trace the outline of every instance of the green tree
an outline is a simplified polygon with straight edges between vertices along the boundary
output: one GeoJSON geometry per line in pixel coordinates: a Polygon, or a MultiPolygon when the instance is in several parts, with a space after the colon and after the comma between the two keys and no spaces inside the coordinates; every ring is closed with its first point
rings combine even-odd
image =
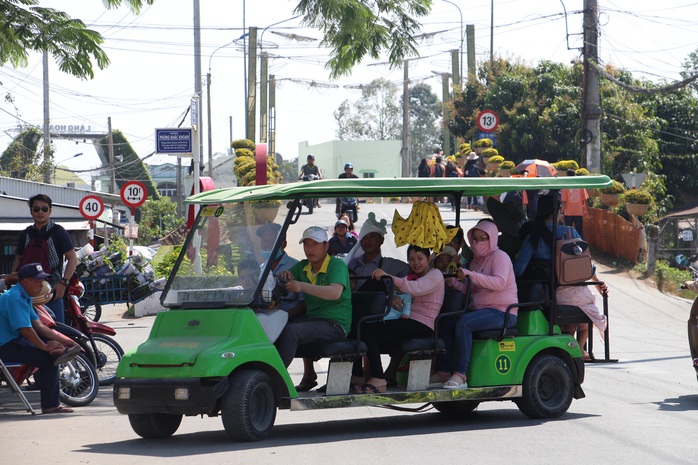
{"type": "Polygon", "coordinates": [[[419,164],[419,160],[424,157],[433,153],[434,147],[441,145],[441,135],[440,119],[442,111],[442,103],[429,85],[424,83],[420,83],[408,88],[409,100],[410,132],[411,157],[410,166],[413,166],[413,175],[416,175],[416,170],[419,164]]]}
{"type": "Polygon", "coordinates": [[[279,166],[278,170],[281,176],[282,183],[297,182],[298,172],[297,168],[299,159],[295,158],[291,160],[284,160],[279,166]]]}
{"type": "Polygon", "coordinates": [[[334,116],[338,126],[337,135],[340,140],[389,140],[400,139],[402,130],[401,117],[402,112],[397,102],[398,91],[396,86],[389,81],[380,78],[373,81],[361,89],[362,93],[361,98],[352,102],[344,101],[335,112],[334,116]]]}
{"type": "Polygon", "coordinates": [[[175,229],[185,222],[185,218],[177,216],[176,211],[177,207],[176,203],[172,202],[169,197],[160,197],[159,199],[147,200],[140,209],[140,217],[137,243],[140,245],[147,245],[151,244],[175,229]]]}
{"type": "Polygon", "coordinates": [[[393,67],[399,67],[405,57],[417,54],[414,37],[419,31],[421,25],[415,18],[428,16],[432,0],[300,0],[296,9],[296,13],[303,15],[305,23],[310,26],[319,28],[324,34],[323,45],[331,46],[332,52],[327,66],[330,70],[332,79],[346,74],[367,55],[378,60],[382,52],[387,51],[389,60],[393,67]]]}
{"type": "Polygon", "coordinates": [[[38,129],[31,128],[20,133],[0,156],[0,173],[5,176],[20,179],[39,181],[43,178],[43,171],[38,165],[39,159],[39,155],[37,151],[38,145],[42,135],[38,129]]]}
{"type": "MultiPolygon", "coordinates": [[[[47,52],[55,58],[61,71],[83,79],[94,77],[93,62],[102,70],[109,65],[109,59],[100,46],[104,39],[100,34],[87,28],[81,20],[73,19],[65,13],[55,9],[38,6],[39,0],[0,0],[0,59],[0,65],[10,64],[15,67],[23,67],[28,64],[28,52],[47,52]]],[[[155,0],[107,0],[106,4],[109,9],[126,3],[134,13],[138,13],[143,4],[152,4],[155,0]]]]}
{"type": "MultiPolygon", "coordinates": [[[[139,158],[122,132],[117,130],[112,133],[115,166],[109,169],[114,169],[114,173],[117,191],[119,191],[125,182],[136,180],[141,182],[145,185],[149,199],[159,199],[160,195],[156,188],[149,171],[141,159],[139,158]]],[[[99,140],[99,144],[96,146],[98,154],[103,163],[107,164],[109,148],[109,138],[106,136],[99,140]]]]}

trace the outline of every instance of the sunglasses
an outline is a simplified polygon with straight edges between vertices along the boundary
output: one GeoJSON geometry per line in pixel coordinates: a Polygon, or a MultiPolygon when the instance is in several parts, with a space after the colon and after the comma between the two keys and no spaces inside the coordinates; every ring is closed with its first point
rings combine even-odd
{"type": "Polygon", "coordinates": [[[50,209],[49,207],[45,206],[40,207],[36,206],[35,205],[32,209],[33,213],[37,213],[41,211],[45,213],[49,211],[50,209]]]}

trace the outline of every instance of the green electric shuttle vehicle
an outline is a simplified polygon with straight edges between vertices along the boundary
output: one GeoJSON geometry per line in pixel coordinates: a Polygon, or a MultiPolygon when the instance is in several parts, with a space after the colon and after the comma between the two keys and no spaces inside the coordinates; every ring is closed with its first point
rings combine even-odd
{"type": "MultiPolygon", "coordinates": [[[[453,198],[458,224],[462,196],[495,196],[505,192],[549,189],[554,193],[563,188],[603,188],[612,184],[607,175],[553,178],[463,178],[331,179],[312,182],[219,189],[194,195],[185,202],[199,209],[160,299],[168,310],[157,315],[148,339],[122,357],[116,374],[114,401],[119,413],[127,414],[134,432],[145,438],[162,438],[174,435],[184,416],[220,416],[226,433],[234,440],[253,441],[269,436],[278,409],[300,410],[371,406],[395,407],[401,404],[430,404],[441,413],[466,415],[486,401],[513,401],[525,415],[534,418],[556,418],[566,413],[573,399],[583,398],[584,363],[581,349],[573,337],[561,333],[559,325],[573,321],[582,312],[574,307],[561,311],[554,298],[555,274],[545,283],[519,283],[519,302],[512,302],[510,308],[519,307],[516,328],[476,333],[466,389],[455,390],[428,388],[432,359],[444,347],[437,330],[433,338],[406,341],[399,349],[408,372],[384,393],[356,394],[350,392],[351,364],[367,350],[359,337],[330,341],[302,348],[300,355],[330,362],[324,391],[298,392],[273,343],[286,323],[287,313],[282,310],[285,289],[261,257],[259,227],[274,221],[276,238],[271,254],[274,258],[285,242],[297,245],[304,228],[298,224],[302,199],[351,197],[368,198],[453,198]],[[251,277],[243,274],[241,263],[252,261],[258,267],[251,277]],[[542,284],[540,293],[527,298],[522,291],[542,284]]],[[[352,295],[354,328],[374,323],[390,310],[389,295],[355,291],[352,295]]],[[[447,292],[439,318],[456,318],[467,310],[468,297],[447,292]]]]}

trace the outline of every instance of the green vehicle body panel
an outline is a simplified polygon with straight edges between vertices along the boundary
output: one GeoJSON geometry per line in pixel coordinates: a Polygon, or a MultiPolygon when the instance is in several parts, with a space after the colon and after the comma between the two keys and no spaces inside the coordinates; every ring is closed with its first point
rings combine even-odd
{"type": "Polygon", "coordinates": [[[282,377],[288,391],[293,395],[297,395],[292,381],[280,358],[276,349],[269,341],[253,310],[247,309],[200,310],[176,310],[159,313],[156,318],[147,341],[125,354],[118,365],[116,376],[122,378],[160,379],[175,378],[206,378],[225,377],[244,364],[260,362],[267,365],[282,377]],[[221,356],[225,353],[233,354],[226,357],[221,356]]]}

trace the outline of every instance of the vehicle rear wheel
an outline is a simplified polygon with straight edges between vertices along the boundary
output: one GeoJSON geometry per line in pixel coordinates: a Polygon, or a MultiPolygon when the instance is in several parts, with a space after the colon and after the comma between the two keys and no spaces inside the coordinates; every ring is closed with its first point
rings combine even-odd
{"type": "Polygon", "coordinates": [[[573,398],[574,382],[568,366],[559,357],[552,355],[537,355],[530,363],[525,373],[523,383],[523,394],[522,398],[515,400],[520,411],[531,418],[541,419],[548,418],[557,418],[566,412],[571,404],[573,398]]]}
{"type": "Polygon", "coordinates": [[[93,365],[84,353],[78,353],[75,358],[59,365],[59,384],[60,390],[59,395],[61,402],[71,406],[77,407],[89,405],[96,397],[98,393],[99,385],[97,373],[93,365]]]}
{"type": "Polygon", "coordinates": [[[450,401],[448,402],[436,402],[432,403],[435,409],[441,413],[452,415],[462,415],[471,413],[476,410],[480,403],[479,401],[450,401]]]}
{"type": "Polygon", "coordinates": [[[308,213],[311,214],[312,214],[314,209],[315,203],[315,199],[307,199],[306,202],[306,206],[308,209],[308,213]]]}
{"type": "Polygon", "coordinates": [[[176,432],[182,421],[182,415],[158,413],[152,414],[130,414],[128,415],[131,426],[135,433],[144,438],[149,439],[167,438],[171,436],[176,432]]]}
{"type": "Polygon", "coordinates": [[[273,426],[276,414],[277,404],[273,386],[271,380],[268,375],[261,371],[255,370],[245,370],[232,374],[229,388],[222,398],[221,417],[226,432],[231,439],[239,441],[258,441],[268,436],[273,426]]]}

